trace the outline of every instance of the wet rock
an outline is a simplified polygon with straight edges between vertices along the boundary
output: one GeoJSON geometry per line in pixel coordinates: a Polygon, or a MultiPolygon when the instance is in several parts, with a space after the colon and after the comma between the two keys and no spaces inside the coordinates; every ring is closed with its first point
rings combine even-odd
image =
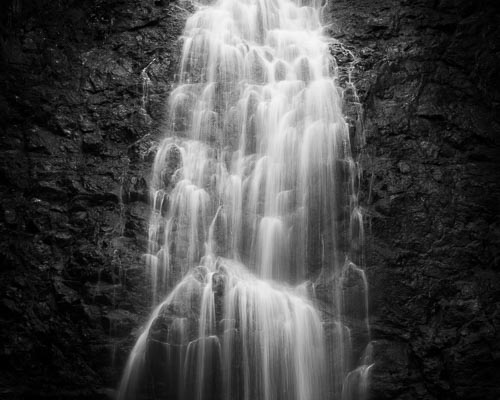
{"type": "Polygon", "coordinates": [[[111,336],[118,337],[123,337],[130,334],[133,328],[135,329],[138,321],[137,316],[133,314],[126,310],[117,309],[109,311],[102,316],[102,320],[103,328],[108,331],[111,336]]]}
{"type": "Polygon", "coordinates": [[[182,160],[180,150],[174,143],[168,149],[167,153],[165,157],[166,158],[165,167],[161,174],[162,175],[164,188],[168,189],[174,187],[176,182],[175,179],[176,172],[182,167],[182,160]]]}
{"type": "Polygon", "coordinates": [[[146,204],[149,200],[149,188],[146,176],[130,176],[125,177],[125,181],[123,184],[123,202],[128,203],[138,201],[146,204]]]}

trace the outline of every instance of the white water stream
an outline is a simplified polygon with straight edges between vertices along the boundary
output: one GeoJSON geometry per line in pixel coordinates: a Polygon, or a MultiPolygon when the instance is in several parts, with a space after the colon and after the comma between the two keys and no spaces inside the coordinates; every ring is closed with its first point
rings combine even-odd
{"type": "Polygon", "coordinates": [[[156,308],[130,355],[119,390],[119,399],[158,398],[185,400],[284,400],[363,399],[371,361],[352,350],[369,341],[367,282],[363,269],[356,265],[362,258],[363,220],[357,197],[358,169],[352,156],[348,126],[342,112],[342,91],[335,83],[336,66],[320,21],[321,1],[312,0],[221,0],[199,7],[186,23],[179,82],[170,97],[169,114],[170,131],[157,152],[153,170],[152,205],[147,259],[155,304],[167,291],[169,295],[156,308]],[[328,301],[315,299],[315,292],[328,284],[328,301]]]}

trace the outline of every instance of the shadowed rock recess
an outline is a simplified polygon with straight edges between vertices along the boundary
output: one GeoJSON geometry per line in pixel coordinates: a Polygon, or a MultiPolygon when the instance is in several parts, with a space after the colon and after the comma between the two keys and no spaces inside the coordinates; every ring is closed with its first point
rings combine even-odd
{"type": "MultiPolygon", "coordinates": [[[[189,1],[115,0],[6,0],[0,6],[0,399],[95,399],[112,397],[129,353],[151,310],[150,284],[142,255],[148,249],[149,185],[154,157],[163,133],[167,99],[175,80],[181,47],[178,39],[193,8],[189,1]]],[[[343,44],[330,47],[339,67],[339,84],[344,87],[345,113],[362,147],[358,154],[362,167],[360,202],[364,210],[366,244],[364,264],[370,288],[370,318],[374,365],[371,370],[370,399],[500,399],[500,157],[499,148],[500,118],[500,18],[496,1],[444,0],[330,0],[322,13],[331,35],[343,44]],[[362,121],[356,121],[359,101],[363,105],[362,121]],[[357,89],[350,88],[349,73],[357,89]]],[[[311,274],[317,267],[313,260],[307,268],[311,274]]]]}

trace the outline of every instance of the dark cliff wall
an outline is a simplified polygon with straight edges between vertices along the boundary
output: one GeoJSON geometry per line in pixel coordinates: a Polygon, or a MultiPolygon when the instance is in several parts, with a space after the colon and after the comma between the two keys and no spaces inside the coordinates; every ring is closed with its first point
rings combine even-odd
{"type": "Polygon", "coordinates": [[[95,390],[115,386],[134,337],[132,333],[147,316],[151,302],[146,290],[147,282],[141,255],[146,249],[148,206],[147,183],[165,109],[165,103],[176,69],[180,36],[187,13],[180,3],[171,4],[167,1],[81,1],[17,1],[2,2],[0,92],[0,291],[1,295],[0,398],[87,396],[96,398],[95,390]],[[146,78],[150,80],[149,91],[145,91],[146,78]],[[147,67],[147,77],[140,72],[147,67]]]}
{"type": "MultiPolygon", "coordinates": [[[[0,333],[0,395],[5,398],[58,398],[107,396],[105,388],[115,386],[136,330],[149,311],[146,275],[140,258],[145,249],[148,212],[147,183],[165,109],[164,104],[173,79],[187,3],[145,0],[82,1],[12,0],[1,5],[0,132],[0,333]]],[[[332,19],[331,31],[359,60],[353,73],[364,109],[366,146],[362,155],[364,204],[366,208],[367,248],[366,263],[371,289],[371,308],[376,365],[371,385],[374,399],[495,399],[500,396],[499,299],[499,157],[499,24],[494,2],[458,0],[330,0],[324,17],[332,19]]]]}
{"type": "Polygon", "coordinates": [[[359,57],[354,77],[365,111],[366,148],[362,158],[367,227],[367,268],[371,291],[371,309],[376,366],[373,370],[372,389],[377,399],[494,399],[500,398],[500,321],[499,316],[500,284],[499,265],[500,203],[500,125],[499,12],[495,2],[477,1],[449,1],[338,0],[330,2],[329,14],[332,18],[332,35],[337,37],[359,57]]]}

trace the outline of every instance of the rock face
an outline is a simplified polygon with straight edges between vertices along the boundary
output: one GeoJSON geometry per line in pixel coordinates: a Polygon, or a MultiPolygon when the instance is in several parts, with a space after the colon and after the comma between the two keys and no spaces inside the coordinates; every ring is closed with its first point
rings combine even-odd
{"type": "MultiPolygon", "coordinates": [[[[141,255],[146,249],[149,175],[164,116],[164,105],[176,71],[180,35],[191,6],[188,2],[124,0],[53,1],[45,0],[11,0],[1,4],[0,121],[0,286],[1,356],[0,393],[2,398],[97,398],[111,395],[110,387],[115,387],[137,330],[147,316],[151,302],[141,255]]],[[[330,0],[324,11],[332,33],[350,52],[338,53],[341,81],[354,60],[353,78],[364,110],[365,147],[360,156],[364,171],[362,179],[367,225],[366,268],[370,287],[373,352],[377,362],[372,371],[372,399],[497,399],[500,395],[500,340],[499,211],[500,197],[499,138],[500,124],[499,13],[495,1],[449,0],[330,0]]],[[[356,98],[346,90],[346,114],[356,98]]]]}
{"type": "Polygon", "coordinates": [[[115,387],[137,329],[147,316],[151,302],[141,255],[146,249],[148,209],[148,181],[156,144],[159,139],[165,104],[177,66],[179,40],[187,13],[182,3],[171,4],[167,1],[3,1],[1,12],[0,113],[1,117],[0,168],[1,361],[0,398],[32,398],[97,397],[106,395],[105,387],[115,387]]]}
{"type": "Polygon", "coordinates": [[[499,227],[500,173],[499,167],[500,97],[498,5],[484,1],[391,1],[339,0],[329,2],[328,14],[332,21],[331,32],[358,58],[353,79],[364,107],[366,146],[361,157],[368,233],[366,263],[371,292],[371,308],[375,364],[372,372],[372,396],[378,399],[495,399],[500,396],[499,321],[500,282],[499,277],[499,227]]]}

